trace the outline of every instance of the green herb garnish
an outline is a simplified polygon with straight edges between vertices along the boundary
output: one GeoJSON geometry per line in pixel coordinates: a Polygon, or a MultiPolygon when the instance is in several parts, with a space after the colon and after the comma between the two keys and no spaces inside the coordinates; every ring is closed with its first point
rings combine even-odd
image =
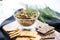
{"type": "Polygon", "coordinates": [[[26,4],[26,10],[29,17],[30,15],[30,17],[35,16],[33,15],[37,13],[32,13],[37,11],[33,9],[27,5],[26,4]]]}

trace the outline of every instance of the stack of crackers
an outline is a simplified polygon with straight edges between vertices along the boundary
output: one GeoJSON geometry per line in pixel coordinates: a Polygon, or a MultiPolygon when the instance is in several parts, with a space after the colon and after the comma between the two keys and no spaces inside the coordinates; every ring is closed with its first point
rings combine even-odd
{"type": "Polygon", "coordinates": [[[3,27],[4,31],[6,31],[8,34],[11,40],[41,40],[41,36],[38,35],[38,33],[36,31],[29,31],[29,30],[20,30],[20,29],[18,29],[18,27],[9,26],[9,25],[8,26],[5,26],[3,27]],[[9,26],[9,27],[8,27],[9,26]]]}
{"type": "Polygon", "coordinates": [[[15,29],[17,30],[13,30],[7,31],[9,35],[10,38],[13,38],[20,35],[19,33],[20,33],[19,29],[15,29]]]}
{"type": "Polygon", "coordinates": [[[47,25],[49,24],[43,24],[45,25],[41,25],[36,28],[36,30],[42,38],[47,39],[55,39],[55,32],[54,27],[47,25]]]}
{"type": "Polygon", "coordinates": [[[27,31],[21,31],[17,29],[16,30],[10,31],[8,31],[8,33],[11,39],[13,40],[41,40],[41,36],[38,35],[37,32],[27,31]],[[14,39],[14,38],[15,38],[16,39],[14,39]]]}

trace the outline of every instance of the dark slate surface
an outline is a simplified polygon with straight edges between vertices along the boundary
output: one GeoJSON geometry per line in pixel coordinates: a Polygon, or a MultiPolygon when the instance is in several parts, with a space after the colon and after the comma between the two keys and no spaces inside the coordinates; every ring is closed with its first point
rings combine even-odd
{"type": "Polygon", "coordinates": [[[0,31],[0,40],[4,40],[5,38],[1,30],[0,31]]]}
{"type": "MultiPolygon", "coordinates": [[[[54,26],[57,31],[60,32],[60,20],[54,19],[56,20],[52,19],[54,20],[48,20],[46,21],[49,25],[54,26]]],[[[57,13],[58,17],[60,17],[60,13],[57,13]]]]}
{"type": "Polygon", "coordinates": [[[9,36],[8,36],[4,30],[2,28],[3,26],[11,22],[15,21],[14,17],[12,15],[11,17],[4,21],[0,26],[0,40],[10,40],[9,36]]]}

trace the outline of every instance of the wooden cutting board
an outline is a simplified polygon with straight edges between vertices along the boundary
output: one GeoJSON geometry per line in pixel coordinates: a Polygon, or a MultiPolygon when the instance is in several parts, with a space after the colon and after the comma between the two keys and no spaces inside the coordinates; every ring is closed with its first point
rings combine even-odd
{"type": "MultiPolygon", "coordinates": [[[[18,28],[19,26],[19,24],[15,21],[13,22],[12,22],[4,26],[3,25],[3,30],[7,31],[12,30],[14,30],[18,28]]],[[[60,40],[60,33],[56,31],[55,32],[55,39],[45,39],[48,40],[60,40]]],[[[36,22],[38,23],[38,26],[39,24],[43,25],[45,24],[37,20],[36,22]]]]}

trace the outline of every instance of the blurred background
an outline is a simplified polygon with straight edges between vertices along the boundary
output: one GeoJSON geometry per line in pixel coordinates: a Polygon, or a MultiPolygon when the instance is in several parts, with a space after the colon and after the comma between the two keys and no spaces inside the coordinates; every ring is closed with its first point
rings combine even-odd
{"type": "MultiPolygon", "coordinates": [[[[4,21],[13,15],[15,11],[21,8],[24,8],[26,4],[27,4],[33,8],[36,8],[37,7],[39,9],[41,8],[42,10],[45,10],[41,12],[44,12],[45,11],[46,13],[51,13],[51,15],[48,16],[51,17],[50,19],[49,18],[48,19],[45,19],[43,16],[40,15],[41,17],[38,18],[40,21],[48,23],[49,25],[51,25],[59,29],[57,29],[59,31],[60,28],[59,26],[60,26],[60,18],[59,18],[60,17],[60,0],[0,0],[0,25],[4,21]],[[49,10],[49,12],[47,10],[49,10]],[[56,15],[54,13],[56,13],[56,15]],[[45,9],[42,9],[45,8],[45,9]],[[57,16],[56,16],[57,15],[57,16]],[[51,16],[52,16],[52,17],[51,16]],[[56,19],[55,19],[56,18],[56,19]],[[57,27],[58,26],[58,27],[57,27]]],[[[45,14],[44,14],[45,15],[45,14]]]]}

